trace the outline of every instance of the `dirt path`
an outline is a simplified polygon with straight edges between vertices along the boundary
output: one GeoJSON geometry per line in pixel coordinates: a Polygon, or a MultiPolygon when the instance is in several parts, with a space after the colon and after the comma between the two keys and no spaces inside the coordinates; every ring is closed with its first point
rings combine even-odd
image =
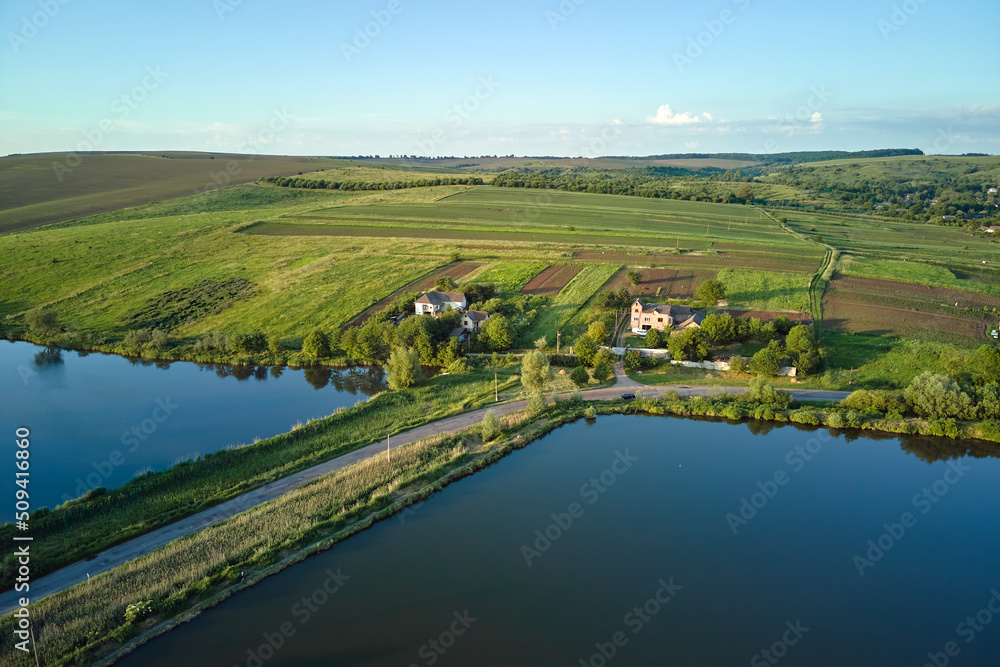
{"type": "MultiPolygon", "coordinates": [[[[30,585],[30,598],[34,601],[59,592],[152,551],[175,540],[192,534],[265,502],[275,499],[318,478],[352,465],[359,461],[386,453],[386,442],[382,441],[359,449],[276,481],[169,525],[110,548],[87,560],[80,561],[32,581],[30,585]]],[[[521,400],[488,407],[439,420],[392,437],[388,445],[394,449],[434,435],[461,430],[479,423],[490,408],[500,416],[524,409],[528,401],[521,400]]],[[[640,389],[645,397],[661,397],[666,390],[675,390],[681,395],[706,395],[710,392],[742,393],[744,387],[697,387],[680,385],[644,386],[626,376],[619,361],[614,367],[618,385],[582,392],[586,400],[606,400],[618,398],[623,390],[640,389]]],[[[842,400],[849,392],[794,389],[790,391],[797,400],[842,400]]],[[[0,617],[17,609],[17,600],[22,594],[11,590],[0,594],[0,617]]]]}

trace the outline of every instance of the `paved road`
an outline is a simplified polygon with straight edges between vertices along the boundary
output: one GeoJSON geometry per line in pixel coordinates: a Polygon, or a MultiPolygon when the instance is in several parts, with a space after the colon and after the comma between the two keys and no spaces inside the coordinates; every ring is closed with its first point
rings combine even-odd
{"type": "MultiPolygon", "coordinates": [[[[373,456],[385,454],[386,442],[378,442],[283,478],[174,523],[105,550],[91,559],[78,562],[30,582],[30,598],[34,601],[61,591],[136,558],[184,536],[190,535],[260,504],[277,498],[316,479],[373,456]]],[[[479,423],[487,410],[491,409],[501,416],[524,409],[527,402],[522,400],[497,405],[439,420],[395,436],[389,442],[392,449],[435,435],[461,430],[479,423]]],[[[620,362],[615,364],[617,386],[583,392],[586,400],[604,400],[617,398],[622,392],[640,389],[645,397],[659,397],[670,388],[682,395],[706,395],[719,392],[742,393],[743,387],[646,386],[627,378],[620,362]]],[[[795,398],[805,400],[842,400],[849,392],[795,389],[790,391],[795,398]]],[[[9,590],[0,595],[0,617],[17,609],[17,599],[22,595],[9,590]]]]}

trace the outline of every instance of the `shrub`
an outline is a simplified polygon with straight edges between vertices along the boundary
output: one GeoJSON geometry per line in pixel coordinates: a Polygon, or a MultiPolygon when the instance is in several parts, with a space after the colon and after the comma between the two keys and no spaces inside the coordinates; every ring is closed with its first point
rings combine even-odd
{"type": "Polygon", "coordinates": [[[946,376],[927,371],[915,378],[904,391],[906,401],[918,416],[930,418],[952,418],[975,419],[976,407],[971,397],[953,380],[946,376]]]}
{"type": "Polygon", "coordinates": [[[786,391],[777,390],[762,376],[759,375],[750,382],[746,391],[742,396],[743,400],[760,404],[786,405],[792,402],[792,397],[790,393],[786,391]]]}
{"type": "Polygon", "coordinates": [[[856,390],[841,402],[842,406],[864,413],[902,413],[906,411],[907,405],[902,395],[897,392],[885,390],[856,390]]]}
{"type": "Polygon", "coordinates": [[[588,419],[595,419],[597,415],[597,412],[594,406],[588,406],[584,411],[584,416],[588,419]]]}
{"type": "Polygon", "coordinates": [[[660,330],[656,329],[651,329],[646,333],[645,344],[646,348],[654,349],[661,348],[663,344],[664,336],[660,330]]]}
{"type": "Polygon", "coordinates": [[[154,606],[152,600],[147,600],[134,603],[127,606],[124,616],[127,623],[134,623],[151,614],[154,610],[154,606]]]}
{"type": "Polygon", "coordinates": [[[530,415],[535,416],[539,415],[548,407],[545,398],[539,394],[534,394],[527,400],[527,409],[530,415]]]}
{"type": "Polygon", "coordinates": [[[56,328],[58,323],[58,316],[54,311],[40,308],[36,308],[28,311],[25,315],[25,320],[32,331],[42,334],[46,334],[56,328]]]}
{"type": "Polygon", "coordinates": [[[613,366],[604,359],[600,359],[595,365],[592,373],[595,380],[599,382],[605,382],[613,376],[613,366]]]}
{"type": "Polygon", "coordinates": [[[466,360],[462,358],[458,358],[451,362],[445,369],[446,372],[452,375],[465,374],[470,373],[471,369],[466,360]]]}
{"type": "Polygon", "coordinates": [[[584,366],[576,366],[570,373],[570,380],[578,387],[586,386],[590,380],[590,376],[587,370],[584,366]]]}
{"type": "Polygon", "coordinates": [[[789,419],[794,422],[799,423],[813,425],[818,425],[822,424],[822,420],[820,416],[816,411],[806,408],[793,411],[789,415],[789,419]]]}
{"type": "Polygon", "coordinates": [[[230,348],[229,343],[229,339],[226,334],[219,332],[210,332],[200,336],[195,344],[194,348],[196,352],[204,352],[216,350],[222,352],[228,352],[230,348]]]}
{"type": "Polygon", "coordinates": [[[233,335],[230,340],[230,346],[233,352],[240,354],[252,354],[262,352],[267,349],[267,340],[265,335],[260,332],[254,332],[252,333],[238,333],[233,335]]]}
{"type": "Polygon", "coordinates": [[[624,356],[624,364],[626,368],[634,370],[641,368],[642,362],[639,352],[635,350],[628,350],[624,356]]]}
{"type": "Polygon", "coordinates": [[[839,412],[832,412],[827,415],[825,425],[837,429],[845,427],[845,420],[843,415],[839,412]]]}
{"type": "Polygon", "coordinates": [[[749,371],[757,375],[776,376],[780,371],[780,359],[775,351],[770,347],[765,347],[753,355],[749,363],[749,371]]]}
{"type": "Polygon", "coordinates": [[[483,441],[487,442],[493,439],[499,431],[499,420],[492,409],[486,412],[479,426],[479,431],[483,441]]]}
{"type": "Polygon", "coordinates": [[[552,379],[552,373],[548,359],[544,353],[538,350],[534,350],[527,353],[523,358],[521,365],[521,381],[524,387],[535,393],[539,393],[543,391],[546,385],[552,379]]]}
{"type": "Polygon", "coordinates": [[[328,337],[322,332],[318,330],[314,330],[305,337],[302,346],[302,352],[304,356],[313,359],[322,359],[331,356],[331,351],[328,337]]]}
{"type": "Polygon", "coordinates": [[[863,417],[861,413],[856,410],[849,410],[845,416],[845,423],[848,428],[860,428],[863,424],[863,417]]]}
{"type": "Polygon", "coordinates": [[[588,366],[592,365],[594,358],[598,351],[599,347],[597,342],[586,333],[577,339],[574,345],[573,350],[582,363],[588,366]]]}

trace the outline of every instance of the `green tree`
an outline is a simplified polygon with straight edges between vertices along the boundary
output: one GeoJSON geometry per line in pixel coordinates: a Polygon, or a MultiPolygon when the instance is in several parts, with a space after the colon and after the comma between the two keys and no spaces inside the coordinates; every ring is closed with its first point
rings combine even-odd
{"type": "Polygon", "coordinates": [[[581,365],[574,367],[570,374],[570,379],[576,386],[581,387],[586,386],[590,382],[590,377],[586,367],[581,365]]]}
{"type": "Polygon", "coordinates": [[[630,269],[627,273],[627,278],[633,286],[637,286],[642,281],[643,275],[642,273],[635,269],[630,269]]]}
{"type": "Polygon", "coordinates": [[[545,349],[547,346],[547,336],[543,335],[534,341],[534,345],[536,349],[540,351],[545,349]]]}
{"type": "Polygon", "coordinates": [[[792,402],[792,397],[790,393],[785,391],[777,390],[766,380],[764,376],[758,374],[749,384],[744,396],[745,400],[761,404],[774,404],[785,405],[792,402]]]}
{"type": "Polygon", "coordinates": [[[514,331],[511,323],[509,319],[503,315],[492,315],[482,326],[481,331],[485,333],[490,350],[495,351],[501,351],[508,350],[513,346],[514,340],[514,331]]]}
{"type": "Polygon", "coordinates": [[[976,406],[971,396],[955,381],[947,376],[927,371],[913,379],[904,392],[904,396],[914,413],[921,417],[934,418],[951,418],[976,419],[976,406]]]}
{"type": "Polygon", "coordinates": [[[673,359],[678,361],[682,360],[699,361],[703,360],[708,354],[709,349],[706,337],[702,330],[696,327],[690,327],[670,336],[668,340],[668,349],[673,359]]]}
{"type": "Polygon", "coordinates": [[[716,279],[710,279],[701,283],[697,289],[695,294],[696,298],[708,305],[714,305],[725,298],[726,291],[723,283],[716,279]]]}
{"type": "Polygon", "coordinates": [[[596,320],[589,325],[587,334],[600,345],[605,344],[607,337],[607,330],[604,322],[600,320],[596,320]]]}
{"type": "Polygon", "coordinates": [[[391,352],[387,366],[387,382],[390,388],[394,390],[404,389],[413,385],[422,380],[423,376],[419,352],[414,349],[408,349],[401,347],[395,347],[391,352]]]}
{"type": "Polygon", "coordinates": [[[754,195],[752,186],[748,183],[745,182],[740,184],[736,192],[736,197],[748,203],[753,199],[754,195]]]}
{"type": "Polygon", "coordinates": [[[657,349],[663,346],[664,335],[662,331],[658,329],[650,329],[647,333],[645,339],[645,347],[652,349],[657,349]]]}
{"type": "Polygon", "coordinates": [[[984,384],[996,382],[1000,382],[1000,352],[995,347],[988,345],[982,345],[977,351],[970,362],[973,378],[977,384],[984,384]]]}
{"type": "Polygon", "coordinates": [[[47,334],[57,327],[58,321],[58,317],[56,312],[51,310],[40,308],[36,308],[28,311],[25,315],[25,320],[32,331],[41,334],[47,334]]]}
{"type": "Polygon", "coordinates": [[[481,437],[484,442],[488,442],[496,436],[500,429],[499,420],[494,410],[490,409],[484,415],[479,427],[481,437]]]}
{"type": "Polygon", "coordinates": [[[283,346],[280,338],[273,334],[267,336],[268,348],[269,352],[273,355],[279,355],[283,349],[283,346]]]}
{"type": "Polygon", "coordinates": [[[583,364],[589,366],[593,365],[593,360],[599,348],[598,343],[587,334],[583,334],[576,341],[573,347],[573,351],[583,364]]]}
{"type": "Polygon", "coordinates": [[[534,350],[527,353],[523,358],[521,366],[521,382],[526,388],[535,393],[541,393],[544,389],[546,385],[552,378],[552,373],[547,355],[538,350],[534,350]]]}
{"type": "Polygon", "coordinates": [[[532,394],[527,401],[527,410],[532,416],[536,416],[542,413],[547,407],[547,402],[544,396],[537,394],[532,394]]]}
{"type": "Polygon", "coordinates": [[[302,348],[302,354],[306,357],[312,359],[319,359],[328,358],[331,353],[328,336],[319,330],[314,330],[307,335],[303,341],[302,348]]]}
{"type": "Polygon", "coordinates": [[[437,278],[434,285],[436,291],[453,291],[457,288],[457,284],[452,276],[443,276],[437,278]]]}
{"type": "Polygon", "coordinates": [[[637,350],[628,350],[624,356],[624,366],[629,369],[634,370],[640,369],[642,364],[640,354],[637,350]]]}
{"type": "Polygon", "coordinates": [[[713,313],[706,316],[701,324],[701,328],[710,342],[716,345],[724,345],[737,339],[738,335],[738,327],[735,319],[727,312],[719,314],[713,313]]]}
{"type": "Polygon", "coordinates": [[[593,371],[593,376],[596,381],[600,382],[604,382],[611,378],[614,374],[613,367],[606,359],[601,359],[596,362],[593,371]]]}
{"type": "Polygon", "coordinates": [[[750,361],[749,368],[750,372],[756,375],[775,376],[780,372],[780,356],[771,346],[762,349],[753,355],[750,361]]]}

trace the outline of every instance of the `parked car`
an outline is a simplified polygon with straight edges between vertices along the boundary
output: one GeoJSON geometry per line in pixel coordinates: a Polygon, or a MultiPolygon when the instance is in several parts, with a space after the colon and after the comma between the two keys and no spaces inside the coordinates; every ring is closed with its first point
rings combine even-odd
{"type": "Polygon", "coordinates": [[[636,397],[634,393],[626,392],[627,393],[622,393],[620,397],[623,400],[634,400],[636,397]]]}

